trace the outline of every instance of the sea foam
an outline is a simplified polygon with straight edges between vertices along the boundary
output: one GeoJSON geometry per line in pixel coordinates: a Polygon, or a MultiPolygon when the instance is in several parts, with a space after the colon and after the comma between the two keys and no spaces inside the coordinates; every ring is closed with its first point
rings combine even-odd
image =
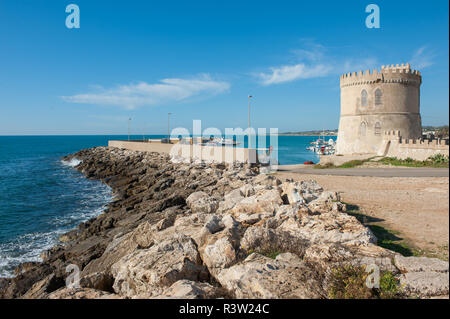
{"type": "Polygon", "coordinates": [[[74,158],[73,157],[70,161],[66,161],[62,160],[63,165],[73,167],[75,167],[81,163],[82,161],[78,159],[74,158]]]}
{"type": "Polygon", "coordinates": [[[88,180],[79,172],[73,169],[68,169],[79,165],[82,161],[75,158],[68,161],[56,160],[36,160],[35,165],[30,165],[33,170],[32,178],[27,176],[21,181],[30,181],[30,186],[39,183],[40,187],[34,188],[32,192],[27,192],[27,196],[22,195],[22,191],[18,191],[17,196],[21,196],[19,200],[10,199],[11,203],[16,203],[21,213],[3,213],[10,207],[6,204],[6,209],[0,209],[0,217],[12,224],[17,225],[23,224],[23,228],[18,231],[13,231],[6,225],[0,225],[0,277],[15,277],[14,268],[24,262],[41,262],[41,253],[59,243],[59,236],[77,227],[80,223],[95,217],[102,213],[112,199],[113,195],[110,187],[100,181],[88,180]]]}

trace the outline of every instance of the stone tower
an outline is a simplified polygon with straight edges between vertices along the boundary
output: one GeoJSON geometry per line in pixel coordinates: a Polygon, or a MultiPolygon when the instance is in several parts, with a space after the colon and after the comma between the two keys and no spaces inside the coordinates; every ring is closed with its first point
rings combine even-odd
{"type": "Polygon", "coordinates": [[[339,128],[335,154],[372,153],[377,153],[383,141],[383,132],[396,130],[403,138],[412,139],[422,138],[420,110],[420,95],[421,75],[419,71],[411,70],[410,65],[398,65],[382,66],[381,71],[376,70],[363,72],[362,71],[345,74],[340,77],[341,99],[341,110],[339,128]]]}

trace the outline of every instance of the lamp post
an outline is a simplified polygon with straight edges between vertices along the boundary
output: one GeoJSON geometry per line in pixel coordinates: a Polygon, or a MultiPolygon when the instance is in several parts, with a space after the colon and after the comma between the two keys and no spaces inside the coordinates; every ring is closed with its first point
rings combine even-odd
{"type": "Polygon", "coordinates": [[[170,115],[173,113],[169,112],[168,115],[168,143],[170,143],[170,115]]]}
{"type": "Polygon", "coordinates": [[[128,121],[128,141],[130,141],[130,124],[131,118],[129,118],[128,121]]]}
{"type": "Polygon", "coordinates": [[[249,133],[248,146],[249,150],[251,146],[251,131],[250,127],[251,129],[250,112],[250,100],[252,97],[250,94],[248,97],[248,125],[249,133]]]}

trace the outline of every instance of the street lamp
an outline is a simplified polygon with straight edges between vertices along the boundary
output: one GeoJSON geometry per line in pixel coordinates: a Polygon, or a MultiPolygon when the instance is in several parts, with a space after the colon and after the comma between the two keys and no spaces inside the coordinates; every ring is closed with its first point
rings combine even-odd
{"type": "Polygon", "coordinates": [[[251,146],[251,129],[250,112],[250,99],[254,96],[249,95],[248,98],[248,126],[249,132],[248,147],[250,150],[251,146]]]}
{"type": "Polygon", "coordinates": [[[130,124],[131,118],[129,118],[128,121],[128,141],[130,141],[130,124]]]}
{"type": "Polygon", "coordinates": [[[170,115],[173,114],[169,112],[168,115],[168,143],[170,143],[170,115]]]}

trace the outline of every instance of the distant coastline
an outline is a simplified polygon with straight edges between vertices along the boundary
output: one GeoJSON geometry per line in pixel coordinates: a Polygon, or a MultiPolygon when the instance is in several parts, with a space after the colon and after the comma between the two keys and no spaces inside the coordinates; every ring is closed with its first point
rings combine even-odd
{"type": "Polygon", "coordinates": [[[292,136],[337,136],[338,130],[336,129],[337,130],[332,130],[314,131],[310,131],[290,132],[284,132],[275,134],[273,135],[292,136]]]}

